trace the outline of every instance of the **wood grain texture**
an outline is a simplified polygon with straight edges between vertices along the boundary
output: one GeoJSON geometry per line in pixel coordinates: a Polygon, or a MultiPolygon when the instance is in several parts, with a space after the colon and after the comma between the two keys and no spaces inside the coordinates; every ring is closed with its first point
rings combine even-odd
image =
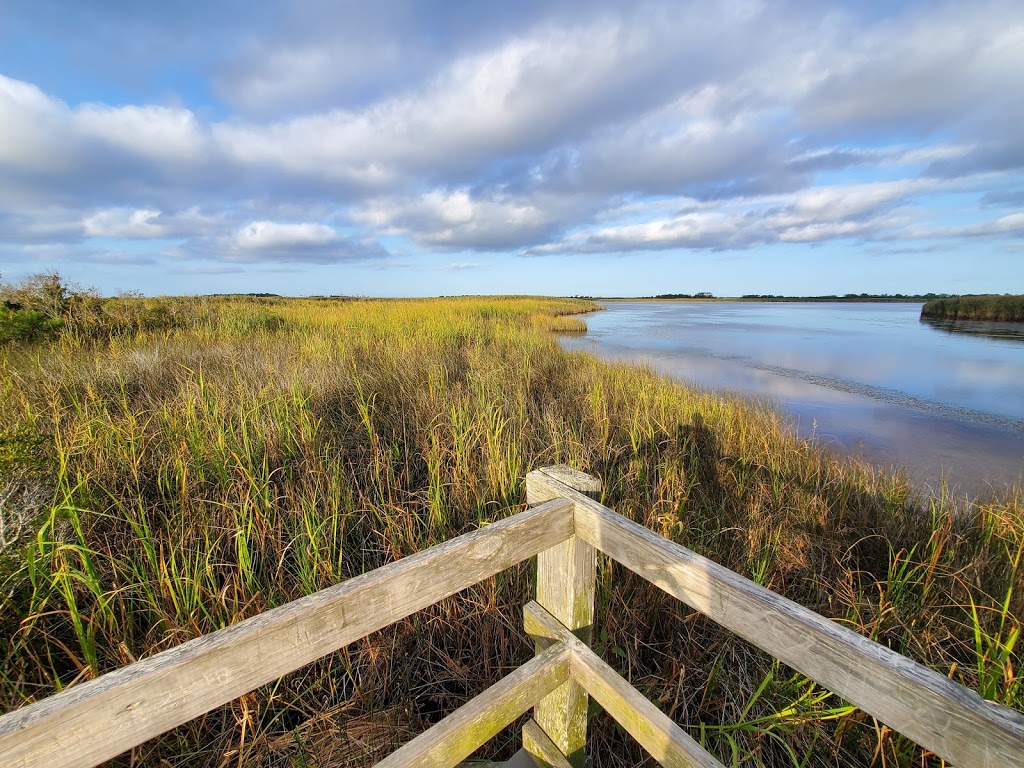
{"type": "Polygon", "coordinates": [[[567,759],[535,720],[531,719],[524,725],[522,733],[525,752],[530,755],[534,764],[540,768],[573,768],[567,759]]]}
{"type": "MultiPolygon", "coordinates": [[[[582,642],[590,643],[593,623],[597,557],[595,547],[575,536],[541,553],[537,560],[537,602],[573,631],[582,642]]],[[[586,693],[576,681],[571,680],[538,703],[533,718],[573,766],[580,768],[584,765],[588,714],[588,701],[586,693]]],[[[526,475],[527,503],[545,502],[544,491],[553,480],[561,485],[572,484],[575,490],[593,497],[600,496],[601,481],[564,465],[558,465],[537,470],[526,475]]]]}
{"type": "Polygon", "coordinates": [[[321,657],[568,539],[572,532],[572,505],[557,501],[534,508],[219,631],[194,640],[0,717],[0,762],[5,768],[94,766],[142,742],[321,657]]]}
{"type": "Polygon", "coordinates": [[[541,467],[527,474],[526,481],[527,503],[531,505],[537,504],[557,498],[557,489],[562,486],[570,488],[596,501],[600,501],[603,486],[603,482],[597,477],[584,473],[564,464],[541,467]],[[544,480],[552,481],[557,485],[552,485],[544,480]]]}
{"type": "Polygon", "coordinates": [[[401,768],[414,765],[419,768],[450,768],[457,765],[542,698],[567,680],[569,673],[569,651],[565,646],[553,645],[496,684],[378,763],[375,768],[401,768]]]}
{"type": "Polygon", "coordinates": [[[524,621],[527,631],[541,642],[555,648],[565,645],[571,652],[571,674],[582,686],[660,765],[676,768],[723,768],[722,764],[594,653],[589,646],[579,641],[554,617],[534,601],[524,607],[524,621]]]}
{"type": "Polygon", "coordinates": [[[771,654],[959,768],[1024,765],[1024,716],[1013,710],[984,700],[976,693],[915,662],[754,583],[729,570],[626,519],[588,497],[543,474],[534,480],[536,498],[568,498],[575,502],[575,533],[621,564],[748,641],[771,654]]]}

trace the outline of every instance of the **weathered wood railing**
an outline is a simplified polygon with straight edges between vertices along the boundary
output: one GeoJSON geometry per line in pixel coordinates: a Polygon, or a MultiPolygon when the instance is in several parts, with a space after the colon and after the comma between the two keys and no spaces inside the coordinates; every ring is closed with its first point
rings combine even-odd
{"type": "Polygon", "coordinates": [[[92,766],[537,554],[537,598],[524,608],[525,627],[536,643],[536,657],[382,761],[377,766],[455,766],[532,706],[535,716],[524,726],[521,763],[563,768],[583,766],[588,696],[594,697],[661,765],[717,767],[719,762],[598,657],[589,647],[598,550],[956,766],[1024,766],[1024,715],[981,699],[977,694],[626,519],[599,503],[600,482],[562,465],[537,470],[527,475],[527,511],[106,675],[0,717],[0,766],[92,766]]]}

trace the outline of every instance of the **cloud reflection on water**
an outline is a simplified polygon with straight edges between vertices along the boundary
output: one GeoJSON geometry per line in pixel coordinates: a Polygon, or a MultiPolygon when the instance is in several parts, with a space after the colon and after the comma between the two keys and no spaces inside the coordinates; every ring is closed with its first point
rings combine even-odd
{"type": "Polygon", "coordinates": [[[778,403],[798,431],[838,445],[879,465],[905,464],[911,480],[936,489],[944,479],[963,493],[983,494],[993,486],[1024,480],[1024,358],[1015,344],[978,337],[950,337],[917,323],[919,305],[859,304],[849,305],[763,304],[612,304],[607,311],[586,317],[590,332],[584,337],[562,341],[567,348],[590,350],[607,359],[648,363],[658,371],[708,390],[719,390],[778,403]]]}

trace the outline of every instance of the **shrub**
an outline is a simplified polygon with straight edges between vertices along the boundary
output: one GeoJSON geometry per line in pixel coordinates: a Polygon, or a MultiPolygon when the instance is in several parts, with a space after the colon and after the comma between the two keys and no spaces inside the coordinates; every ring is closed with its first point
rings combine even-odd
{"type": "Polygon", "coordinates": [[[51,317],[40,311],[33,309],[12,309],[7,306],[0,306],[0,344],[4,344],[41,341],[56,337],[64,323],[59,319],[51,317]]]}

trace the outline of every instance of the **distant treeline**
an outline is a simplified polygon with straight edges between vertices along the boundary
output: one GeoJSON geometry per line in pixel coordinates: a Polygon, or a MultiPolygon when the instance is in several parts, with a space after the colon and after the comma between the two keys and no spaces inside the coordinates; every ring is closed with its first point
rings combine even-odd
{"type": "MultiPolygon", "coordinates": [[[[737,300],[795,302],[902,302],[928,301],[951,296],[948,294],[927,293],[923,294],[888,294],[849,293],[842,295],[792,296],[768,294],[745,294],[740,297],[722,297],[723,300],[737,300]]],[[[668,293],[651,296],[633,297],[610,296],[606,297],[576,296],[571,298],[591,300],[660,300],[683,299],[719,299],[712,292],[698,292],[693,294],[681,293],[668,293]]]]}
{"type": "Polygon", "coordinates": [[[592,301],[607,300],[630,300],[634,301],[649,300],[692,299],[715,299],[714,293],[708,292],[699,292],[692,294],[680,293],[662,294],[651,296],[636,296],[632,297],[616,296],[592,297],[594,296],[573,296],[569,298],[592,301]]]}
{"type": "Polygon", "coordinates": [[[987,296],[965,296],[945,298],[927,302],[922,308],[921,317],[925,319],[948,320],[969,320],[1015,322],[1024,322],[1024,295],[991,295],[987,296]]]}
{"type": "Polygon", "coordinates": [[[740,298],[750,300],[773,301],[805,301],[838,302],[846,301],[855,302],[869,301],[874,302],[902,302],[925,301],[948,296],[950,294],[938,294],[934,293],[920,294],[888,294],[848,293],[843,295],[793,296],[757,294],[745,294],[740,298]]]}
{"type": "Polygon", "coordinates": [[[715,298],[714,294],[710,292],[699,292],[694,294],[685,294],[681,293],[667,294],[663,294],[642,298],[665,299],[708,299],[715,298]]]}

